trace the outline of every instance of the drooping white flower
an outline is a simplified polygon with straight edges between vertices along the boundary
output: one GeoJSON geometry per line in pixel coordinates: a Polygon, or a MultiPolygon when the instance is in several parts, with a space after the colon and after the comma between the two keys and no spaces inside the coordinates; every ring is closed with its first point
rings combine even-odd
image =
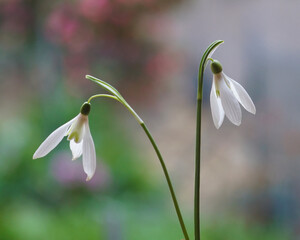
{"type": "Polygon", "coordinates": [[[78,159],[82,154],[83,158],[83,168],[87,176],[87,181],[91,179],[95,173],[96,165],[96,155],[94,143],[90,131],[88,119],[88,115],[90,111],[90,103],[84,103],[81,108],[80,112],[77,116],[60,127],[50,134],[46,139],[39,147],[33,155],[33,159],[44,157],[46,155],[56,147],[62,140],[67,135],[70,142],[70,147],[73,156],[73,160],[78,159]]]}
{"type": "Polygon", "coordinates": [[[257,112],[254,104],[250,97],[244,88],[238,83],[224,74],[222,70],[222,66],[219,61],[213,60],[211,64],[211,69],[213,73],[213,78],[212,87],[210,95],[210,101],[212,116],[214,124],[217,129],[222,125],[225,115],[234,124],[238,126],[241,124],[242,115],[241,110],[239,103],[249,112],[253,114],[257,112]]]}

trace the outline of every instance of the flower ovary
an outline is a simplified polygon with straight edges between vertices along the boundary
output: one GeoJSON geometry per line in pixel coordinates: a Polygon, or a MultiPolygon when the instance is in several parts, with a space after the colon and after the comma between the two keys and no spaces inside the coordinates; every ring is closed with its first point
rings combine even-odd
{"type": "Polygon", "coordinates": [[[217,74],[222,72],[222,67],[221,63],[217,60],[215,60],[211,63],[210,67],[211,65],[211,69],[213,73],[213,74],[217,74]]]}
{"type": "Polygon", "coordinates": [[[88,115],[89,115],[91,107],[90,103],[85,102],[82,106],[80,111],[81,113],[82,114],[87,116],[88,115]]]}

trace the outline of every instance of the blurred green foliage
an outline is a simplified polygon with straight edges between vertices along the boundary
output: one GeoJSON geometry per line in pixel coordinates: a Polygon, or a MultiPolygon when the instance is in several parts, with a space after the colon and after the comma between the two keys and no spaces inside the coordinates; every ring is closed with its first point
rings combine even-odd
{"type": "MultiPolygon", "coordinates": [[[[55,129],[78,113],[81,105],[84,100],[68,95],[63,84],[59,84],[52,96],[45,96],[38,101],[34,95],[20,106],[19,112],[15,118],[1,118],[0,147],[1,156],[0,170],[0,240],[23,240],[54,239],[58,240],[95,239],[119,239],[142,240],[162,239],[166,240],[181,239],[182,235],[168,191],[162,177],[161,185],[157,186],[157,181],[151,181],[151,171],[146,163],[149,159],[140,152],[138,143],[127,130],[115,109],[123,107],[117,103],[106,100],[95,100],[92,104],[92,110],[89,118],[91,131],[95,142],[98,161],[98,169],[102,169],[109,177],[105,184],[97,182],[91,185],[85,183],[85,174],[81,175],[72,182],[62,182],[53,165],[61,155],[66,156],[60,160],[64,163],[70,162],[69,168],[63,169],[63,173],[67,175],[75,169],[77,165],[82,173],[81,159],[71,163],[71,155],[66,139],[52,152],[42,159],[32,160],[32,155],[41,142],[55,129]]],[[[286,230],[275,226],[248,225],[241,219],[233,219],[227,216],[220,219],[204,221],[203,232],[203,239],[216,240],[237,239],[241,240],[260,239],[265,240],[290,239],[286,230]]],[[[186,216],[188,228],[192,234],[192,216],[186,216]]],[[[134,120],[129,113],[128,117],[134,120]]]]}

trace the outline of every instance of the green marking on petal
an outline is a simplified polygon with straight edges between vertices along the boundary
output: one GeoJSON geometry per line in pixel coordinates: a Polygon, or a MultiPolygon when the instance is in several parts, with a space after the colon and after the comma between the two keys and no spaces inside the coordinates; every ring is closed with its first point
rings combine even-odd
{"type": "Polygon", "coordinates": [[[79,143],[80,141],[79,142],[80,139],[79,134],[76,130],[75,132],[73,132],[69,135],[68,139],[69,141],[74,140],[75,143],[79,143]]]}
{"type": "Polygon", "coordinates": [[[224,76],[223,78],[224,80],[229,89],[231,89],[230,83],[224,76]]]}

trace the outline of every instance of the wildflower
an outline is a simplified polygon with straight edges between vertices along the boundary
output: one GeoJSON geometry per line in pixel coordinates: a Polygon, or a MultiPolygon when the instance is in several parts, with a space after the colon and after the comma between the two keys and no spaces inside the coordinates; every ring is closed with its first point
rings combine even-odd
{"type": "Polygon", "coordinates": [[[84,103],[81,108],[80,113],[74,118],[63,125],[57,129],[47,137],[45,141],[41,144],[34,154],[33,159],[44,157],[46,155],[56,147],[61,141],[67,135],[70,142],[70,147],[73,156],[73,160],[78,159],[82,154],[83,158],[83,168],[87,176],[87,181],[91,179],[95,173],[96,165],[96,156],[94,143],[90,132],[88,120],[88,115],[90,111],[90,103],[84,103]]]}
{"type": "Polygon", "coordinates": [[[256,114],[256,109],[250,97],[244,88],[238,83],[224,74],[222,70],[222,66],[219,61],[210,59],[212,60],[211,69],[213,73],[213,80],[212,87],[210,95],[210,102],[213,120],[214,124],[217,129],[222,125],[225,114],[232,123],[236,125],[240,125],[242,117],[241,109],[239,103],[249,112],[253,114],[256,114]]]}

